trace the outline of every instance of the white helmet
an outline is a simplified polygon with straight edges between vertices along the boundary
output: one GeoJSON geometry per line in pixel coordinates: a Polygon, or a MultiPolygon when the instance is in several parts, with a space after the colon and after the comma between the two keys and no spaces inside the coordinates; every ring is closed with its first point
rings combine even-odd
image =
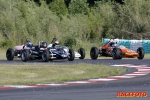
{"type": "Polygon", "coordinates": [[[59,45],[59,41],[55,41],[55,45],[59,45]]]}

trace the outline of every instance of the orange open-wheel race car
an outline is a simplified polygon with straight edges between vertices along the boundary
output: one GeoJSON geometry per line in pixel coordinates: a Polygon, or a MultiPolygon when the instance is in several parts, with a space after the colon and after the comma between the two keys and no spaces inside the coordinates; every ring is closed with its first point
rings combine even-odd
{"type": "Polygon", "coordinates": [[[141,47],[138,48],[137,51],[134,51],[129,49],[124,46],[120,45],[122,46],[118,46],[117,43],[118,42],[112,39],[110,39],[110,41],[103,46],[98,48],[96,47],[92,47],[90,51],[91,60],[92,59],[97,59],[99,55],[100,56],[111,57],[114,59],[130,58],[134,58],[143,59],[144,57],[144,49],[141,47]]]}

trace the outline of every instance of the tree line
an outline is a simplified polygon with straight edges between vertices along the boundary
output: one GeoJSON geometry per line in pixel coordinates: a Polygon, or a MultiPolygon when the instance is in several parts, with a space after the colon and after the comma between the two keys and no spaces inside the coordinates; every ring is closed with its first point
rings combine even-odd
{"type": "Polygon", "coordinates": [[[77,48],[78,47],[88,47],[90,43],[92,45],[98,43],[100,44],[102,38],[113,38],[136,39],[149,39],[149,30],[150,24],[149,26],[150,18],[150,1],[146,0],[105,0],[6,0],[0,0],[0,10],[1,8],[0,15],[0,47],[3,48],[16,45],[23,44],[27,38],[36,43],[40,40],[44,40],[50,42],[53,37],[57,37],[61,42],[61,44],[66,45],[77,48]]]}

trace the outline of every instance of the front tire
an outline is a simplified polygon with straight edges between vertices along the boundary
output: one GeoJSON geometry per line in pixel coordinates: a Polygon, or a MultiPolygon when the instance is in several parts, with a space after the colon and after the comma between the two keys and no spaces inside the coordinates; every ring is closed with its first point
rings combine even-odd
{"type": "Polygon", "coordinates": [[[81,47],[78,51],[78,53],[82,56],[80,57],[78,58],[80,59],[84,59],[85,57],[85,50],[82,48],[81,47]]]}
{"type": "Polygon", "coordinates": [[[7,60],[11,61],[12,59],[13,61],[15,53],[14,50],[11,48],[9,48],[8,50],[7,48],[6,55],[7,60]]]}
{"type": "Polygon", "coordinates": [[[21,54],[21,58],[23,62],[24,62],[28,61],[30,57],[30,53],[29,50],[25,49],[24,49],[21,54]]]}
{"type": "Polygon", "coordinates": [[[99,52],[97,47],[92,47],[90,51],[90,55],[91,59],[95,60],[96,59],[98,58],[98,54],[99,52]]]}
{"type": "Polygon", "coordinates": [[[122,59],[121,50],[122,49],[117,48],[113,48],[112,53],[112,57],[114,60],[118,59],[122,59]]]}
{"type": "Polygon", "coordinates": [[[145,55],[144,50],[142,47],[140,47],[137,49],[137,53],[139,54],[139,57],[136,58],[141,59],[145,58],[144,57],[144,53],[145,55]]]}
{"type": "Polygon", "coordinates": [[[49,57],[50,55],[48,50],[44,50],[42,54],[42,59],[44,62],[48,62],[49,61],[49,57]]]}
{"type": "Polygon", "coordinates": [[[73,49],[69,49],[69,54],[68,59],[69,61],[73,61],[75,57],[74,50],[73,49]]]}

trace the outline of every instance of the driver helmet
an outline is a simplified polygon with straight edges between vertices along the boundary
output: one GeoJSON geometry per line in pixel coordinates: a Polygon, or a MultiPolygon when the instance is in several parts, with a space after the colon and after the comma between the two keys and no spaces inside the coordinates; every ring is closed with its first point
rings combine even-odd
{"type": "Polygon", "coordinates": [[[59,45],[59,41],[55,41],[55,45],[59,45]]]}
{"type": "Polygon", "coordinates": [[[42,42],[42,47],[45,48],[47,47],[47,43],[46,42],[42,42]]]}
{"type": "Polygon", "coordinates": [[[31,49],[33,45],[33,43],[29,41],[27,43],[27,47],[29,47],[31,49]]]}
{"type": "Polygon", "coordinates": [[[110,45],[110,46],[114,46],[115,42],[111,42],[110,45]]]}

